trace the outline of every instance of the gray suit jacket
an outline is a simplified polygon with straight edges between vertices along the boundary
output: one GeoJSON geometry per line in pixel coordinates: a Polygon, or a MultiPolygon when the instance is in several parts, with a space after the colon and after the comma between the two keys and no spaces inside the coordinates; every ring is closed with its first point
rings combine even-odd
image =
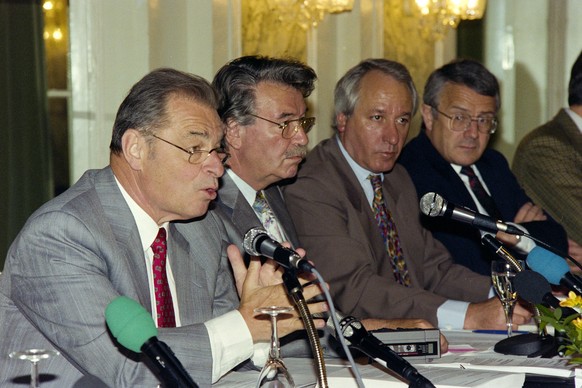
{"type": "Polygon", "coordinates": [[[356,177],[340,150],[335,137],[323,141],[310,152],[298,175],[297,181],[285,188],[284,194],[301,242],[330,286],[330,290],[339,309],[360,318],[423,318],[438,326],[436,313],[439,306],[448,299],[476,302],[487,300],[491,279],[475,273],[460,265],[455,264],[447,250],[420,224],[418,199],[413,184],[403,167],[397,164],[392,171],[386,173],[383,183],[386,205],[393,215],[412,282],[412,287],[404,287],[395,281],[390,262],[372,210],[356,177]]]}
{"type": "MultiPolygon", "coordinates": [[[[245,233],[253,227],[262,226],[261,222],[234,182],[228,174],[223,174],[222,180],[217,199],[212,206],[216,207],[216,212],[223,218],[231,242],[237,245],[243,253],[242,240],[245,233]]],[[[280,189],[278,185],[272,185],[263,191],[266,198],[280,225],[283,229],[293,247],[299,247],[296,230],[289,214],[280,189]]],[[[305,331],[300,331],[284,336],[281,340],[283,357],[312,357],[312,351],[305,331]]],[[[320,333],[320,340],[323,352],[326,357],[335,357],[339,354],[334,349],[338,346],[330,337],[330,333],[326,331],[320,333]]]]}
{"type": "MultiPolygon", "coordinates": [[[[125,295],[136,300],[149,311],[151,303],[142,247],[134,219],[116,184],[110,168],[89,171],[69,190],[44,205],[32,215],[10,248],[0,283],[0,387],[18,382],[18,376],[28,376],[30,366],[26,362],[8,359],[8,352],[30,348],[56,348],[63,354],[40,363],[41,372],[55,377],[41,386],[69,387],[84,375],[95,376],[111,387],[155,386],[160,383],[140,356],[117,345],[108,332],[104,317],[104,309],[116,296],[125,295]]],[[[225,250],[226,231],[222,222],[211,212],[203,218],[190,222],[171,223],[168,244],[176,286],[182,327],[160,329],[158,338],[170,346],[197,383],[203,387],[211,384],[212,357],[208,334],[203,322],[237,308],[238,299],[225,250]]]]}
{"type": "MultiPolygon", "coordinates": [[[[262,226],[261,222],[232,179],[226,172],[222,177],[217,199],[212,206],[217,208],[222,218],[226,220],[227,231],[232,242],[238,245],[242,249],[242,240],[246,232],[250,229],[258,226],[262,226]],[[228,226],[233,224],[234,228],[228,226]]],[[[293,247],[299,246],[295,229],[290,216],[288,212],[281,192],[279,186],[272,185],[264,190],[265,197],[280,225],[283,229],[293,247]]]]}

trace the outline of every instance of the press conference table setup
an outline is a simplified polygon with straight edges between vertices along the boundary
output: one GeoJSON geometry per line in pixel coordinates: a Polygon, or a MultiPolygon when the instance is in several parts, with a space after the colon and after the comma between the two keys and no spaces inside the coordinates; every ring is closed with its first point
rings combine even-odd
{"type": "MultiPolygon", "coordinates": [[[[567,363],[567,359],[558,357],[548,358],[529,358],[525,356],[505,355],[497,353],[493,350],[494,345],[508,336],[504,333],[494,332],[453,331],[443,331],[449,342],[449,351],[438,358],[409,358],[408,360],[418,371],[438,388],[483,388],[487,387],[504,388],[525,388],[582,387],[582,373],[578,376],[575,368],[567,363]]],[[[356,362],[366,388],[409,387],[408,383],[398,378],[390,370],[375,362],[370,363],[368,358],[358,357],[356,362]]],[[[356,380],[347,361],[339,358],[325,359],[328,387],[357,387],[356,380]]],[[[316,370],[311,359],[286,358],[281,354],[292,376],[297,387],[315,387],[317,379],[316,370]]],[[[213,386],[218,387],[255,387],[259,375],[258,371],[230,372],[213,386]]],[[[519,337],[523,330],[514,334],[519,337]]]]}

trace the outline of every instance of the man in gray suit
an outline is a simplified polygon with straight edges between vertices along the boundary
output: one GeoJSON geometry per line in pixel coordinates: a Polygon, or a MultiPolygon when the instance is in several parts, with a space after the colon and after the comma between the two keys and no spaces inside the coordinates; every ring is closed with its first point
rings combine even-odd
{"type": "MultiPolygon", "coordinates": [[[[338,307],[344,312],[358,316],[383,318],[408,317],[424,318],[436,326],[470,329],[482,328],[501,329],[506,326],[503,311],[498,298],[488,298],[491,282],[489,277],[479,275],[454,262],[447,250],[420,225],[418,199],[410,177],[396,161],[407,136],[410,122],[417,108],[417,93],[409,73],[401,64],[383,59],[371,59],[362,62],[347,72],[336,85],[334,124],[336,135],[316,146],[308,155],[298,174],[297,181],[285,188],[284,194],[300,240],[327,281],[338,307]]],[[[519,305],[514,312],[514,324],[525,323],[531,315],[519,305]]]]}
{"type": "MultiPolygon", "coordinates": [[[[120,106],[114,125],[111,146],[110,167],[86,172],[74,186],[42,207],[32,215],[10,248],[0,283],[0,387],[15,384],[28,374],[30,366],[25,362],[8,358],[9,352],[33,348],[56,348],[62,354],[42,362],[41,370],[53,377],[41,385],[63,387],[72,386],[83,378],[112,387],[156,386],[159,382],[156,372],[142,355],[125,349],[113,339],[106,326],[104,311],[111,301],[121,295],[135,299],[149,311],[159,328],[159,339],[167,343],[196,382],[202,386],[208,386],[230,370],[266,348],[266,344],[253,346],[270,338],[269,320],[255,319],[254,307],[289,304],[281,282],[281,274],[272,263],[262,264],[254,257],[247,270],[237,247],[228,245],[224,223],[212,212],[207,213],[208,205],[215,198],[227,153],[220,146],[224,130],[216,111],[217,101],[215,92],[205,79],[170,69],[157,69],[135,84],[120,106]],[[167,253],[153,251],[151,241],[167,239],[167,253]],[[156,264],[160,256],[166,256],[165,275],[158,276],[165,264],[156,264]],[[168,288],[163,291],[154,290],[160,285],[168,288]]],[[[280,321],[279,330],[284,334],[300,329],[302,324],[296,315],[280,321]]],[[[316,296],[320,291],[315,287],[305,287],[306,298],[316,296]]],[[[325,311],[325,305],[311,305],[312,312],[325,311]]],[[[315,323],[321,328],[325,323],[320,320],[315,323]]]]}
{"type": "MultiPolygon", "coordinates": [[[[216,203],[219,214],[236,226],[232,239],[237,242],[251,228],[263,225],[276,241],[289,241],[293,247],[301,246],[278,184],[282,181],[295,177],[300,163],[306,154],[308,141],[307,134],[315,122],[315,118],[306,117],[307,109],[305,100],[313,91],[316,78],[315,72],[303,63],[291,60],[256,56],[246,56],[234,60],[222,67],[214,77],[213,84],[219,96],[219,114],[225,125],[225,142],[230,155],[227,172],[223,176],[216,203]],[[260,214],[253,207],[258,192],[262,192],[274,215],[275,226],[260,219],[260,214]]],[[[382,319],[367,319],[362,321],[368,330],[404,327],[429,328],[433,326],[423,319],[395,319],[389,320],[382,319]]],[[[443,350],[447,346],[443,338],[443,350]]]]}

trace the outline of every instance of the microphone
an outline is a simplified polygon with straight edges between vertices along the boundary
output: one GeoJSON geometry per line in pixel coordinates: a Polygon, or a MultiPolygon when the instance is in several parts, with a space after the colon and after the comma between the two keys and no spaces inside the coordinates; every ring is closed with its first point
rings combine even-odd
{"type": "Polygon", "coordinates": [[[511,265],[516,272],[520,272],[524,270],[524,269],[518,260],[514,258],[498,239],[489,234],[484,234],[481,239],[483,245],[487,247],[501,258],[511,265]]]}
{"type": "Polygon", "coordinates": [[[530,270],[524,270],[524,271],[517,273],[513,281],[515,289],[519,297],[532,304],[544,304],[553,308],[561,308],[564,316],[569,316],[574,314],[578,314],[574,309],[567,307],[561,307],[560,302],[552,293],[551,287],[548,281],[540,273],[530,270]]]}
{"type": "Polygon", "coordinates": [[[526,259],[528,266],[533,270],[544,276],[549,283],[556,285],[560,285],[564,286],[578,295],[582,295],[582,279],[570,272],[567,262],[561,257],[543,248],[537,246],[531,250],[526,259]]]}
{"type": "Polygon", "coordinates": [[[344,316],[340,313],[336,311],[335,315],[339,322],[341,333],[336,333],[331,315],[327,321],[327,326],[331,328],[331,332],[333,336],[342,335],[348,345],[353,347],[379,362],[409,382],[409,387],[424,388],[436,388],[427,378],[423,376],[407,361],[366,330],[361,322],[352,316],[344,316]]]}
{"type": "Polygon", "coordinates": [[[150,314],[146,309],[134,300],[125,296],[119,296],[109,303],[105,311],[106,322],[111,332],[118,342],[126,348],[137,353],[143,352],[158,368],[165,385],[173,387],[198,387],[167,344],[157,339],[158,331],[150,314]]]}
{"type": "Polygon", "coordinates": [[[247,231],[243,240],[243,246],[246,253],[250,255],[257,256],[261,255],[275,260],[280,265],[287,269],[298,269],[307,272],[312,272],[314,266],[292,249],[284,247],[278,242],[274,240],[269,236],[264,228],[260,227],[255,227],[247,231]]]}
{"type": "Polygon", "coordinates": [[[515,235],[523,236],[525,233],[516,227],[497,220],[491,217],[474,211],[470,209],[447,202],[441,195],[430,191],[422,196],[420,202],[420,211],[427,216],[432,217],[441,216],[462,222],[468,223],[482,230],[494,233],[500,231],[515,235]]]}

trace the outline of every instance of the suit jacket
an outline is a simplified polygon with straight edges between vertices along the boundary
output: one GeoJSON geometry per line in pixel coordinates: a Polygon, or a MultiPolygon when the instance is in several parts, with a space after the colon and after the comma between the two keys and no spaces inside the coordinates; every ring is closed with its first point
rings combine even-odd
{"type": "Polygon", "coordinates": [[[552,120],[529,133],[520,143],[515,154],[513,164],[513,170],[519,181],[530,196],[560,223],[564,226],[569,237],[582,245],[582,135],[579,129],[566,111],[562,108],[552,120]]]}
{"type": "MultiPolygon", "coordinates": [[[[436,192],[452,203],[476,210],[476,205],[464,183],[452,167],[433,146],[425,132],[421,131],[419,135],[408,143],[401,154],[399,161],[407,170],[414,183],[419,197],[428,192],[436,192]]],[[[486,275],[490,274],[491,261],[498,256],[482,245],[480,231],[463,223],[441,217],[432,218],[422,215],[423,225],[433,232],[434,236],[450,251],[455,261],[479,273],[486,275]]],[[[512,222],[519,209],[527,202],[531,200],[519,185],[503,155],[492,149],[486,149],[481,158],[475,163],[504,221],[512,222]]],[[[551,218],[546,221],[527,222],[522,224],[531,235],[558,248],[568,250],[564,229],[551,218]]]]}
{"type": "MultiPolygon", "coordinates": [[[[70,387],[84,375],[97,377],[106,385],[112,387],[156,386],[159,382],[141,357],[116,344],[107,330],[104,314],[106,306],[119,295],[125,295],[136,300],[151,312],[150,295],[143,251],[135,221],[115,181],[111,168],[87,171],[78,182],[62,195],[45,204],[31,216],[10,248],[0,283],[0,386],[14,385],[16,377],[29,375],[30,366],[26,362],[8,359],[8,352],[32,348],[57,348],[62,354],[41,362],[41,372],[56,376],[53,380],[41,383],[43,387],[70,387]]],[[[197,383],[203,387],[211,384],[212,356],[208,334],[203,322],[237,308],[238,298],[225,250],[226,234],[223,223],[212,212],[203,218],[188,222],[171,223],[169,227],[168,250],[171,258],[182,327],[159,329],[158,338],[170,346],[197,383]]]]}
{"type": "Polygon", "coordinates": [[[310,152],[299,172],[297,181],[285,188],[284,194],[300,240],[326,281],[330,284],[330,291],[339,309],[346,313],[362,318],[423,318],[438,326],[436,313],[439,306],[448,299],[476,302],[487,300],[491,279],[475,273],[462,266],[455,264],[447,251],[419,222],[418,200],[412,183],[404,168],[398,165],[384,177],[383,188],[387,208],[391,211],[400,236],[401,244],[412,282],[412,287],[404,287],[395,281],[390,261],[373,212],[355,175],[340,150],[335,137],[323,141],[310,152]]]}
{"type": "MultiPolygon", "coordinates": [[[[254,211],[229,175],[225,173],[222,177],[217,199],[212,206],[216,208],[221,217],[227,220],[227,231],[232,242],[238,245],[242,252],[242,240],[246,232],[250,229],[258,226],[262,227],[261,222],[254,211]],[[229,225],[234,225],[234,228],[229,228],[229,225]]],[[[288,212],[279,186],[272,185],[264,190],[265,197],[280,225],[284,230],[292,245],[296,247],[299,245],[294,225],[288,212]]]]}
{"type": "MultiPolygon", "coordinates": [[[[242,239],[248,230],[256,226],[263,227],[261,222],[232,179],[229,174],[224,174],[221,183],[217,199],[213,205],[220,216],[225,222],[230,241],[238,246],[243,253],[242,239]]],[[[280,187],[276,184],[270,186],[264,190],[265,196],[280,225],[283,229],[291,244],[295,248],[300,246],[295,228],[286,206],[280,187]]],[[[282,353],[284,357],[313,357],[311,347],[306,333],[303,329],[281,338],[282,353]]],[[[324,355],[329,358],[338,356],[336,349],[337,345],[330,337],[330,332],[326,331],[320,331],[320,341],[324,355]]],[[[245,253],[245,258],[249,261],[249,255],[245,253]]]]}

